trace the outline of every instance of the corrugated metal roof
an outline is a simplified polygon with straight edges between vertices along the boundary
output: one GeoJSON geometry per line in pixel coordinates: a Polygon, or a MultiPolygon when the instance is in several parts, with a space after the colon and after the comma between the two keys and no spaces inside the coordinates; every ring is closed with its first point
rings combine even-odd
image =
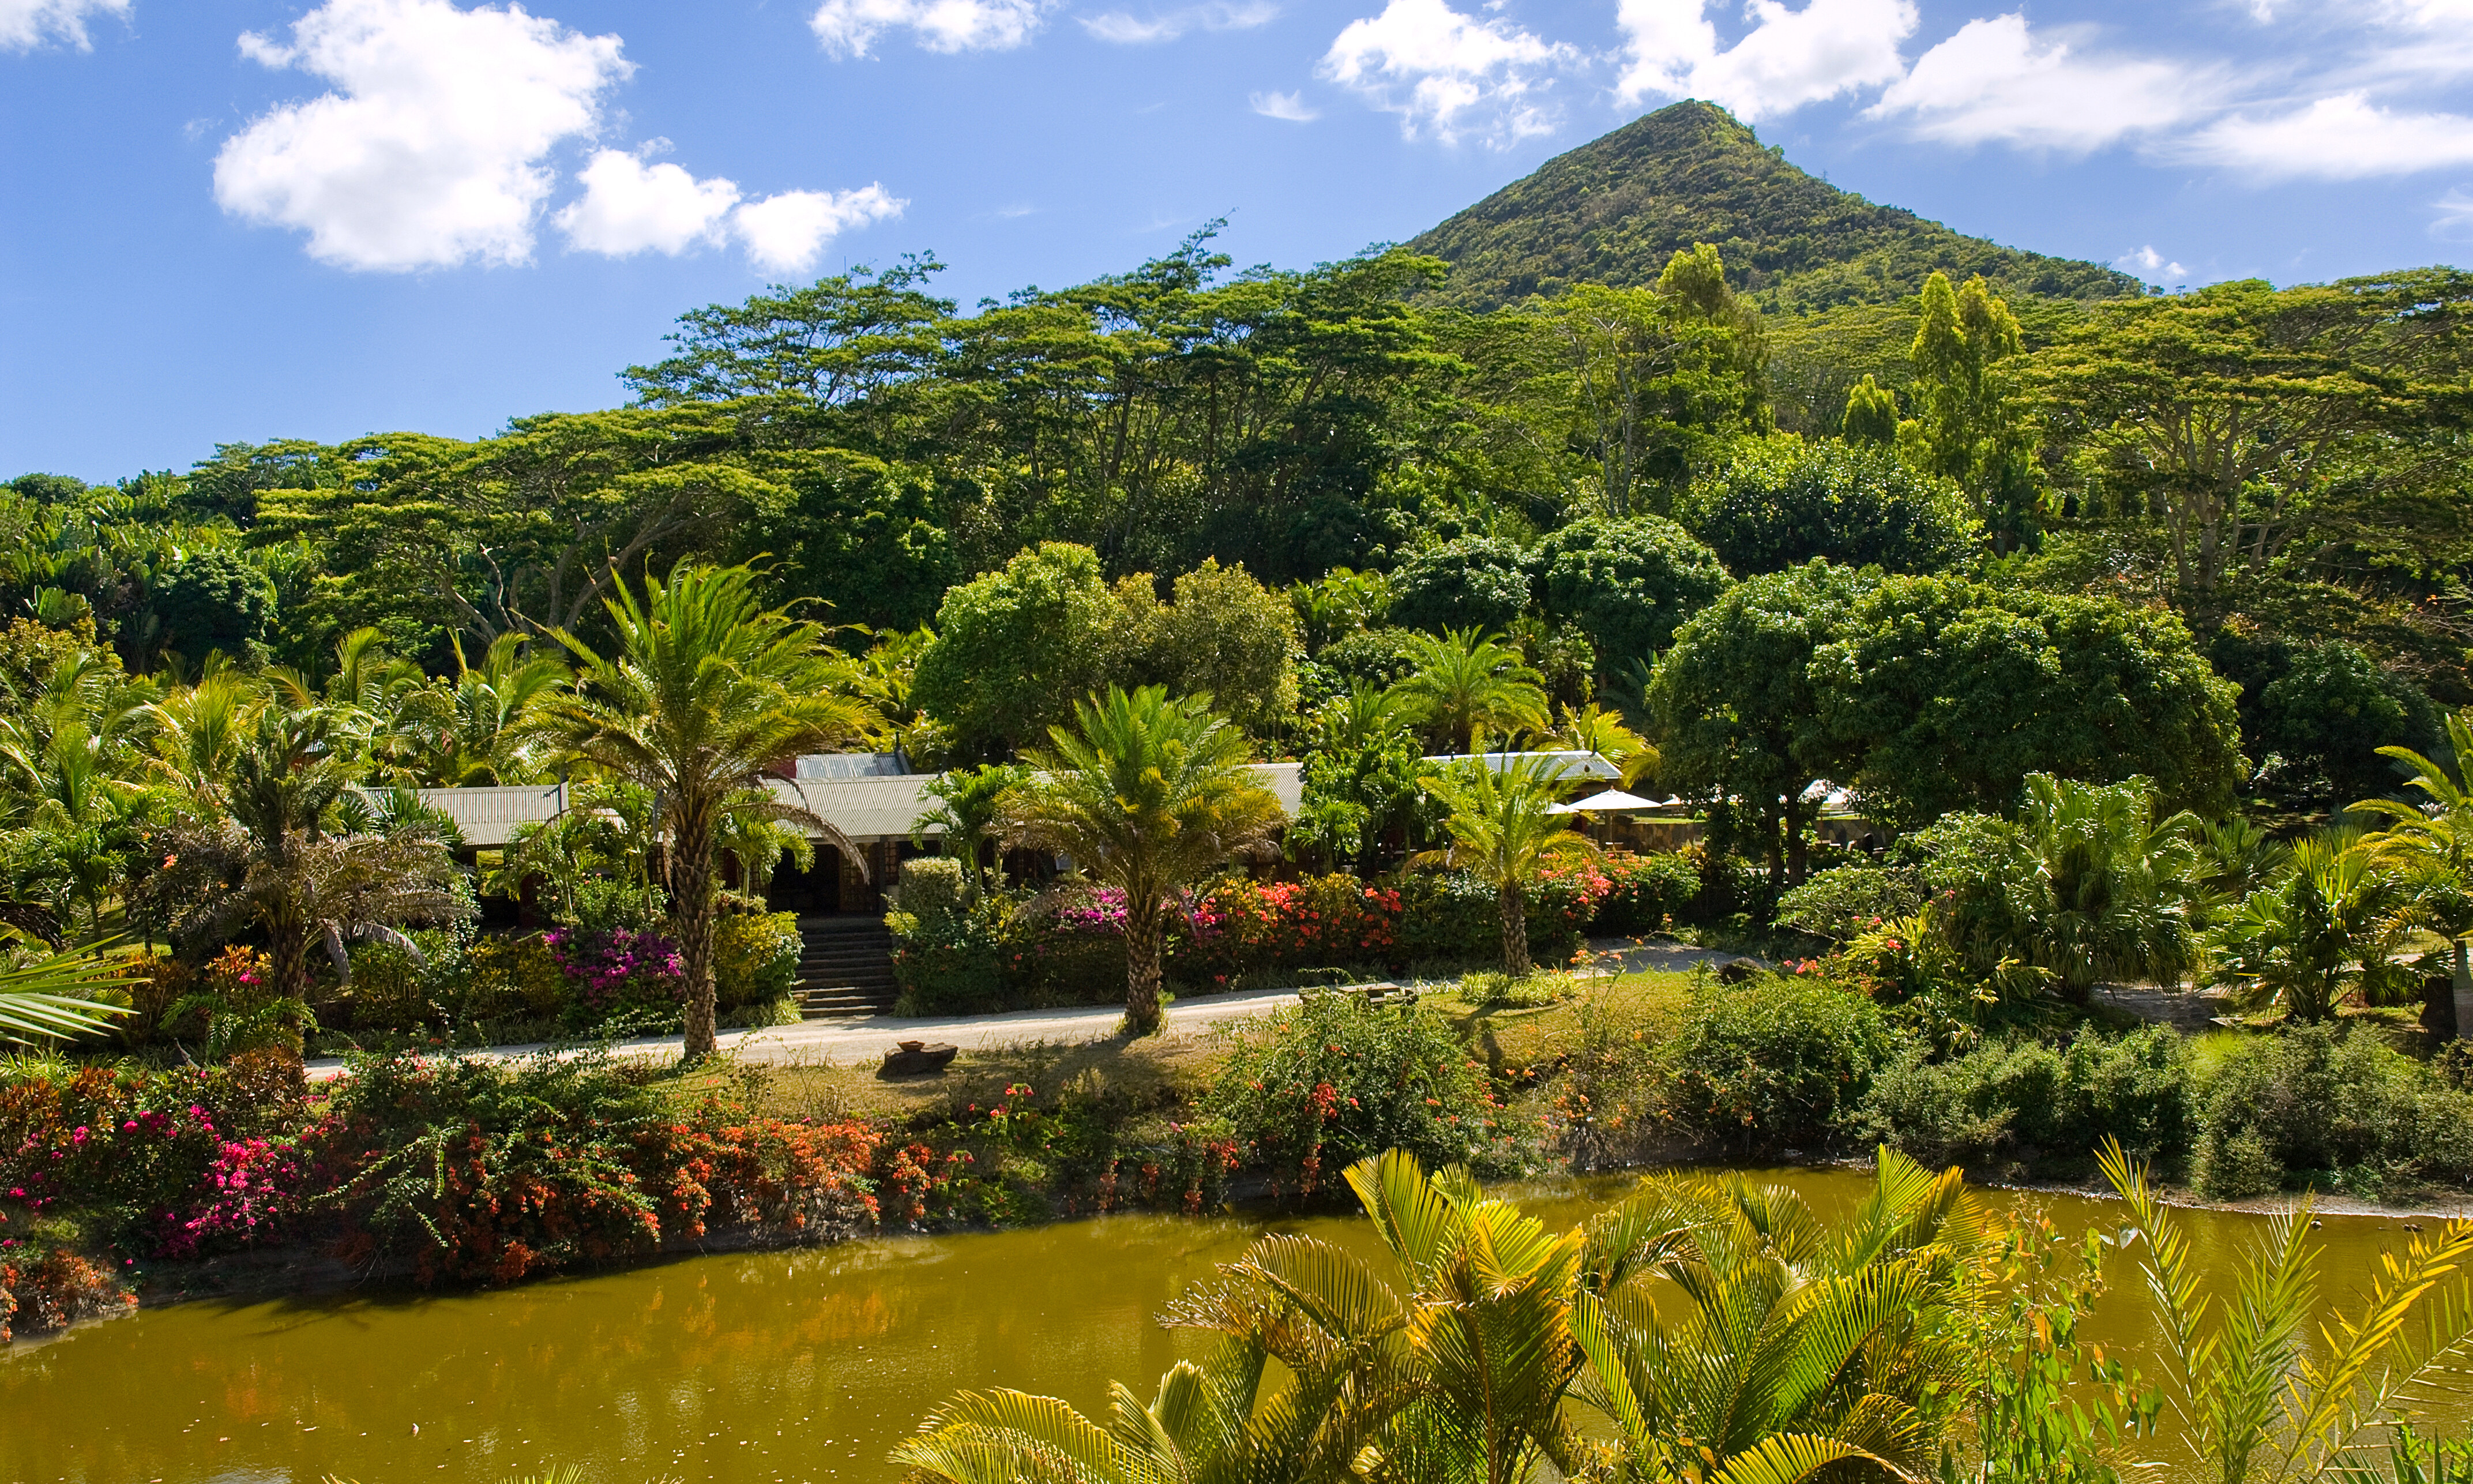
{"type": "Polygon", "coordinates": [[[493,849],[506,845],[516,826],[548,820],[561,810],[561,785],[542,785],[418,789],[424,804],[440,809],[455,822],[467,845],[493,849]]]}
{"type": "MultiPolygon", "coordinates": [[[[808,810],[857,841],[909,838],[912,823],[933,805],[923,791],[936,775],[921,773],[767,779],[768,785],[785,804],[808,810]]],[[[562,787],[554,785],[421,789],[421,799],[454,818],[468,846],[493,850],[505,846],[516,826],[552,819],[562,807],[562,787]]],[[[1297,763],[1256,764],[1253,769],[1292,817],[1302,802],[1302,765],[1297,763]]]]}

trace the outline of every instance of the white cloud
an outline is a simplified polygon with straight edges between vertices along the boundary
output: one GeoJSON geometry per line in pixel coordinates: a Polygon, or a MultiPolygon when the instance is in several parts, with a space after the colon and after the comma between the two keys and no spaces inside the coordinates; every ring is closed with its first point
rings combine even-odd
{"type": "Polygon", "coordinates": [[[1115,44],[1149,44],[1174,40],[1194,30],[1220,32],[1254,29],[1276,19],[1280,12],[1277,5],[1257,0],[1246,4],[1211,4],[1156,14],[1145,20],[1120,11],[1080,18],[1080,23],[1091,36],[1115,44]]]}
{"type": "Polygon", "coordinates": [[[1263,116],[1290,122],[1304,123],[1312,121],[1319,117],[1318,112],[1304,102],[1300,92],[1257,91],[1249,95],[1249,104],[1253,111],[1263,116]]]}
{"type": "Polygon", "coordinates": [[[851,58],[868,57],[875,39],[888,30],[902,28],[914,31],[917,44],[929,51],[948,54],[969,50],[1006,50],[1024,44],[1040,22],[1048,0],[824,0],[810,18],[810,26],[828,54],[851,58]]]}
{"type": "Polygon", "coordinates": [[[29,50],[50,38],[85,51],[92,43],[84,24],[88,16],[128,16],[132,0],[0,0],[0,50],[29,50]]]}
{"type": "Polygon", "coordinates": [[[1577,62],[1579,54],[1566,44],[1546,42],[1499,19],[1479,21],[1451,10],[1445,0],[1389,0],[1381,15],[1352,21],[1337,36],[1318,67],[1323,76],[1363,93],[1375,107],[1403,114],[1403,134],[1414,138],[1422,127],[1448,144],[1465,128],[1475,128],[1498,147],[1552,129],[1553,119],[1530,95],[1548,83],[1547,70],[1577,62]]]}
{"type": "Polygon", "coordinates": [[[223,208],[252,220],[307,230],[313,257],[353,269],[401,271],[468,262],[516,263],[531,255],[535,218],[556,177],[542,162],[555,145],[596,127],[602,91],[631,73],[615,36],[586,36],[514,5],[461,11],[446,0],[332,0],[294,23],[290,45],[244,33],[242,54],[272,67],[297,67],[337,85],[316,100],[278,107],[226,142],[216,160],[214,191],[223,208]]]}
{"type": "Polygon", "coordinates": [[[1898,47],[1917,27],[1917,12],[1911,0],[1811,0],[1798,12],[1775,0],[1747,0],[1745,11],[1754,25],[1734,46],[1721,50],[1707,13],[1709,0],[1621,0],[1617,13],[1628,64],[1617,89],[1627,103],[1647,94],[1701,97],[1721,104],[1746,120],[1786,111],[1850,91],[1895,82],[1906,70],[1898,47]]]}
{"type": "Polygon", "coordinates": [[[2159,275],[2166,280],[2183,280],[2189,276],[2189,270],[2178,262],[2169,260],[2149,244],[2114,259],[2114,265],[2127,272],[2149,275],[2159,275]]]}
{"type": "Polygon", "coordinates": [[[2430,232],[2433,237],[2448,241],[2473,241],[2473,193],[2459,189],[2451,191],[2434,204],[2438,214],[2432,223],[2430,232]]]}
{"type": "Polygon", "coordinates": [[[804,191],[787,192],[737,206],[731,219],[732,232],[743,242],[752,260],[760,268],[782,273],[809,268],[831,237],[846,229],[900,214],[908,203],[892,197],[877,183],[863,188],[834,193],[804,191]]]}
{"type": "Polygon", "coordinates": [[[2359,91],[2317,100],[2305,108],[2275,117],[2256,118],[2237,112],[2197,132],[2177,153],[2190,159],[2236,168],[2265,178],[2353,179],[2404,174],[2473,163],[2473,117],[2454,113],[2400,113],[2373,105],[2359,91]]]}
{"type": "Polygon", "coordinates": [[[560,211],[554,219],[573,249],[624,257],[649,249],[673,256],[700,243],[716,242],[723,234],[724,222],[741,196],[735,183],[723,178],[698,180],[676,163],[646,165],[637,156],[603,148],[577,176],[586,188],[585,195],[560,211]]]}
{"type": "Polygon", "coordinates": [[[1917,135],[1965,145],[1996,140],[2030,147],[2080,152],[2096,149],[2131,134],[2168,129],[2212,108],[2221,89],[2215,75],[2162,61],[2080,55],[2063,40],[2035,38],[2020,12],[1972,21],[1921,57],[1908,75],[1888,87],[1867,114],[1874,117],[1906,115],[1917,135]]]}

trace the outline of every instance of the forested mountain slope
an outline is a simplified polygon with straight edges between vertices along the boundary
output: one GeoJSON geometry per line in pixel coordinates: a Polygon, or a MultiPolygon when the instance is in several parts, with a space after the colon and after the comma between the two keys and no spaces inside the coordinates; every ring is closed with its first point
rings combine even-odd
{"type": "Polygon", "coordinates": [[[1800,312],[1849,303],[1883,303],[1911,297],[1935,268],[1960,279],[1981,273],[2007,294],[2089,299],[2137,294],[2138,281],[2110,268],[2000,246],[1837,188],[1799,170],[1719,107],[1691,100],[1666,108],[1563,155],[1408,243],[1453,265],[1443,297],[1472,308],[1488,308],[1582,281],[1622,286],[1652,284],[1673,252],[1703,241],[1718,245],[1732,275],[1767,310],[1800,312]]]}

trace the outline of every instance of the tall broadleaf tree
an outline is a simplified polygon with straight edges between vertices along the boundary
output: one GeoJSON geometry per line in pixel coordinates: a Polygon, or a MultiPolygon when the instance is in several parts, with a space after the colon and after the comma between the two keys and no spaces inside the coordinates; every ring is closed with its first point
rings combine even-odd
{"type": "Polygon", "coordinates": [[[803,754],[846,745],[873,733],[880,719],[852,695],[849,662],[825,648],[823,627],[761,604],[751,568],[683,563],[666,580],[646,576],[641,595],[622,586],[604,605],[616,640],[606,655],[568,632],[558,635],[577,664],[576,686],[542,697],[529,726],[572,760],[651,790],[659,801],[671,917],[686,978],[684,1056],[699,1059],[715,1049],[713,950],[718,842],[728,813],[758,813],[800,825],[859,859],[855,847],[829,824],[794,804],[759,805],[749,801],[775,766],[803,754]]]}
{"type": "Polygon", "coordinates": [[[1111,688],[1106,694],[1076,706],[1073,727],[1050,729],[1051,748],[1025,757],[1035,776],[1005,796],[1000,831],[1007,843],[1064,853],[1092,877],[1125,892],[1127,958],[1126,1029],[1136,1036],[1152,1034],[1161,1022],[1160,988],[1164,922],[1186,891],[1237,853],[1266,848],[1285,815],[1277,799],[1250,771],[1243,732],[1210,708],[1208,698],[1170,699],[1163,687],[1111,688]]]}

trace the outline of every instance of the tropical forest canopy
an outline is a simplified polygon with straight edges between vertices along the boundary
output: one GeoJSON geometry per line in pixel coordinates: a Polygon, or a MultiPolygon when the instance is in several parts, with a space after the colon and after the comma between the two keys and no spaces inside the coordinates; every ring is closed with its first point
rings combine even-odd
{"type": "Polygon", "coordinates": [[[1423,746],[1615,725],[1662,748],[1662,786],[1747,802],[1772,853],[1792,852],[1812,781],[1853,783],[1885,823],[2006,805],[2035,770],[2106,782],[2145,774],[2175,803],[2326,806],[2393,783],[2377,744],[2432,745],[2435,710],[2473,703],[2466,611],[2470,274],[2439,267],[2281,290],[2256,280],[2157,296],[2106,270],[1981,243],[1801,176],[1719,110],[1671,107],[1569,155],[1412,243],[1307,269],[1237,268],[1205,231],[1130,273],[964,307],[942,296],[927,254],[683,314],[663,358],[618,371],[631,398],[615,411],[521,417],[481,441],[414,433],[220,445],[185,471],[142,471],[109,486],[27,473],[0,493],[0,602],[41,631],[83,635],[132,673],[291,665],[323,685],[348,634],[446,677],[560,630],[604,638],[612,586],[693,561],[756,563],[766,602],[804,600],[872,679],[889,725],[924,765],[1004,760],[1107,682],[1208,693],[1267,751],[1354,756],[1372,694],[1415,679],[1423,746]]]}

